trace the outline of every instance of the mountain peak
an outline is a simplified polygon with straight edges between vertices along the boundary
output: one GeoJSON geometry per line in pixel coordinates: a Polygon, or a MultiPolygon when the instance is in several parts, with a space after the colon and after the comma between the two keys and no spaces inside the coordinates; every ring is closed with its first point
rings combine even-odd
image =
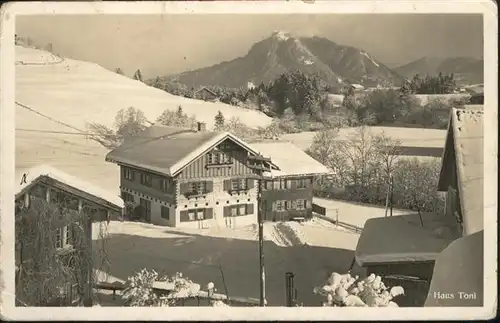
{"type": "Polygon", "coordinates": [[[284,41],[288,40],[288,39],[293,37],[292,34],[286,31],[281,30],[277,30],[273,32],[271,37],[275,38],[279,40],[284,41]]]}

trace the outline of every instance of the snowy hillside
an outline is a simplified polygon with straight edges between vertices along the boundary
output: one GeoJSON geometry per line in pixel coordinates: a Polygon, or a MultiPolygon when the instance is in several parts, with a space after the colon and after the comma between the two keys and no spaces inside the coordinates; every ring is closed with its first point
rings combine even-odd
{"type": "Polygon", "coordinates": [[[232,106],[221,103],[213,103],[175,96],[160,90],[148,86],[140,82],[109,71],[96,64],[57,57],[47,52],[25,47],[16,46],[16,101],[41,113],[68,124],[78,129],[85,129],[87,123],[96,121],[108,125],[112,125],[116,112],[123,108],[134,107],[143,110],[149,121],[154,122],[159,115],[166,109],[175,110],[180,105],[189,116],[196,115],[197,119],[207,123],[208,128],[212,126],[216,114],[220,110],[227,119],[235,116],[250,127],[264,126],[270,123],[271,119],[262,113],[232,106]]]}

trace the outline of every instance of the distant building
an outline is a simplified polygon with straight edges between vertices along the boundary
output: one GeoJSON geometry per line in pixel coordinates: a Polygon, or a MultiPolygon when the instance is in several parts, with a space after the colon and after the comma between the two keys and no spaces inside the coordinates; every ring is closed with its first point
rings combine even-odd
{"type": "Polygon", "coordinates": [[[246,143],[232,134],[223,132],[195,131],[170,127],[153,126],[146,129],[138,138],[115,149],[106,156],[106,160],[118,164],[121,170],[120,190],[125,201],[135,204],[144,221],[155,224],[176,227],[186,227],[205,228],[213,226],[231,227],[257,222],[257,205],[258,177],[264,176],[262,191],[264,202],[264,219],[269,220],[285,220],[295,216],[307,217],[310,213],[312,197],[312,177],[315,172],[328,171],[325,167],[315,161],[304,152],[290,144],[286,145],[252,144],[246,143]]]}
{"type": "Polygon", "coordinates": [[[209,89],[205,87],[202,87],[193,93],[193,98],[202,100],[207,101],[216,101],[219,99],[217,94],[209,89]]]}
{"type": "Polygon", "coordinates": [[[86,263],[82,269],[82,264],[72,262],[73,256],[81,252],[92,255],[92,223],[115,219],[121,215],[124,204],[121,198],[47,165],[41,165],[27,170],[19,170],[18,178],[19,182],[15,195],[16,240],[15,251],[16,275],[16,299],[30,306],[68,306],[78,304],[82,302],[87,305],[92,304],[92,263],[86,263]],[[49,257],[44,251],[51,249],[61,262],[68,262],[68,266],[72,271],[66,281],[60,281],[60,294],[50,299],[36,300],[31,299],[29,295],[24,295],[23,291],[35,287],[30,287],[30,278],[40,265],[37,261],[38,257],[49,257]],[[43,216],[39,213],[49,209],[49,205],[61,213],[47,214],[47,228],[52,226],[52,231],[36,232],[40,227],[35,220],[43,216]]]}
{"type": "Polygon", "coordinates": [[[344,95],[351,94],[357,94],[362,92],[366,89],[365,88],[363,85],[357,84],[347,84],[342,90],[342,91],[344,95]]]}

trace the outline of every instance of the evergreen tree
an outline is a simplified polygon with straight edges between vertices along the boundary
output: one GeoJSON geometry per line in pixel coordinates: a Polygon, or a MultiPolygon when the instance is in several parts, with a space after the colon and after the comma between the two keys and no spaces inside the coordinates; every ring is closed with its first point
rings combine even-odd
{"type": "Polygon", "coordinates": [[[221,131],[224,127],[225,123],[225,119],[224,116],[221,111],[218,111],[218,112],[214,119],[215,119],[215,122],[214,127],[216,131],[221,131]]]}
{"type": "Polygon", "coordinates": [[[139,68],[138,71],[137,69],[133,76],[134,79],[137,80],[141,82],[143,82],[142,74],[139,68]]]}
{"type": "Polygon", "coordinates": [[[124,74],[121,68],[116,68],[115,71],[115,73],[122,75],[124,75],[124,74]]]}

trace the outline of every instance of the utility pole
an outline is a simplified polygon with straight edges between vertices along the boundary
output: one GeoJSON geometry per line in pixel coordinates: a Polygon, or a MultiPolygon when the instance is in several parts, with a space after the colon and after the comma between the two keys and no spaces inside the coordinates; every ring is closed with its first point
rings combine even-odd
{"type": "Polygon", "coordinates": [[[389,176],[389,181],[386,193],[385,211],[385,216],[386,218],[388,214],[389,204],[390,193],[391,185],[391,176],[389,176]]]}
{"type": "Polygon", "coordinates": [[[258,227],[259,249],[259,253],[260,275],[260,306],[263,307],[265,306],[265,274],[263,242],[264,239],[263,234],[263,217],[262,196],[261,194],[263,182],[262,177],[258,181],[258,194],[257,198],[258,208],[258,227]]]}
{"type": "Polygon", "coordinates": [[[392,218],[393,214],[393,177],[391,173],[390,178],[390,215],[392,218]]]}
{"type": "Polygon", "coordinates": [[[265,290],[265,280],[264,249],[263,225],[264,219],[264,212],[262,194],[262,187],[264,184],[264,172],[269,172],[270,168],[265,166],[266,163],[271,163],[271,160],[260,155],[256,156],[248,156],[249,162],[249,168],[256,170],[258,174],[257,183],[258,181],[257,190],[257,213],[258,227],[259,249],[259,256],[260,278],[260,306],[263,307],[266,305],[265,290]]]}

